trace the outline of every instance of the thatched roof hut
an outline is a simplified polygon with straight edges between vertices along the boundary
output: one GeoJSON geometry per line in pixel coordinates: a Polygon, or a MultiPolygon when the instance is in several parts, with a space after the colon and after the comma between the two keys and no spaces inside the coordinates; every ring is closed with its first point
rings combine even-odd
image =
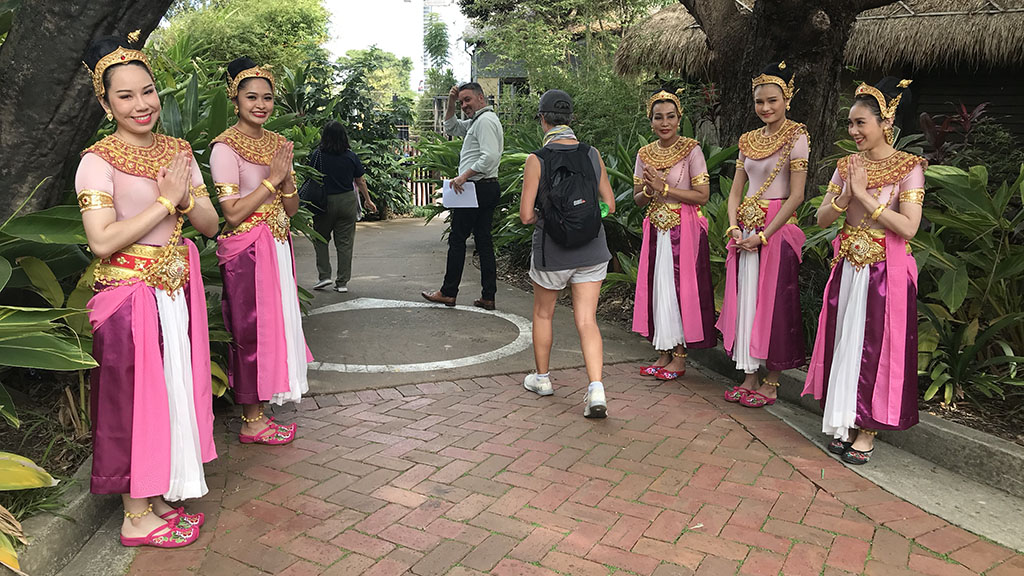
{"type": "MultiPolygon", "coordinates": [[[[884,7],[867,11],[858,16],[846,50],[846,63],[861,68],[879,70],[909,69],[917,71],[1019,68],[1024,60],[1024,0],[903,0],[884,7]]],[[[624,38],[616,54],[615,69],[619,74],[630,75],[660,72],[680,73],[687,76],[706,77],[709,57],[705,34],[683,5],[675,4],[659,11],[631,29],[624,38]]],[[[736,0],[737,13],[752,6],[754,0],[736,0]]]]}

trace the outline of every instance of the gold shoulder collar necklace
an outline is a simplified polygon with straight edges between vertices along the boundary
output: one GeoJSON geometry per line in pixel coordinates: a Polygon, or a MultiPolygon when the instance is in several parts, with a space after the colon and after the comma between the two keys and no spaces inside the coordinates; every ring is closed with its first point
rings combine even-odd
{"type": "Polygon", "coordinates": [[[186,151],[191,155],[191,147],[187,141],[160,134],[154,134],[154,142],[150,146],[144,147],[129,144],[112,135],[106,137],[83,151],[81,155],[92,153],[97,155],[112,165],[115,169],[128,174],[155,180],[161,167],[168,166],[179,151],[186,151]]]}
{"type": "MultiPolygon", "coordinates": [[[[871,189],[886,185],[896,184],[904,179],[919,163],[923,169],[927,167],[927,161],[923,158],[901,151],[897,151],[885,159],[873,161],[862,155],[868,174],[867,188],[871,189]]],[[[841,177],[844,181],[848,181],[848,168],[850,156],[838,160],[837,167],[841,177]]]]}
{"type": "Polygon", "coordinates": [[[264,129],[260,138],[254,138],[249,136],[232,126],[212,140],[211,145],[215,143],[223,143],[229,146],[240,156],[247,161],[254,164],[269,166],[274,154],[286,141],[285,137],[271,131],[264,129]]]}
{"type": "Polygon", "coordinates": [[[658,170],[663,170],[671,167],[677,164],[689,155],[692,150],[699,144],[696,140],[684,137],[680,137],[675,143],[667,148],[661,147],[658,140],[642,147],[638,153],[639,158],[647,165],[658,170]]]}
{"type": "Polygon", "coordinates": [[[796,138],[801,134],[807,134],[806,126],[791,120],[786,120],[783,126],[773,134],[765,135],[763,127],[746,133],[740,136],[738,145],[741,152],[748,158],[758,160],[766,158],[778,151],[787,143],[796,138]]]}

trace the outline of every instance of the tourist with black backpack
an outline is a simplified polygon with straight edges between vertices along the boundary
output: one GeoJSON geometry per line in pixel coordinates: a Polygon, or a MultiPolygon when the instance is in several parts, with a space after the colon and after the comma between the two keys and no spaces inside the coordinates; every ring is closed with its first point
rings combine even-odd
{"type": "Polygon", "coordinates": [[[602,382],[603,344],[596,317],[600,289],[611,257],[601,221],[604,204],[609,212],[615,212],[614,196],[605,167],[597,150],[577,140],[570,126],[573,109],[572,101],[568,94],[559,90],[549,90],[541,96],[537,116],[545,133],[543,147],[529,156],[525,165],[520,214],[522,223],[535,225],[532,242],[530,276],[534,286],[533,343],[537,372],[526,376],[523,387],[542,396],[554,394],[548,371],[553,336],[552,320],[558,295],[567,285],[571,285],[573,314],[580,339],[589,384],[584,402],[584,417],[603,418],[607,415],[607,404],[602,382]]]}

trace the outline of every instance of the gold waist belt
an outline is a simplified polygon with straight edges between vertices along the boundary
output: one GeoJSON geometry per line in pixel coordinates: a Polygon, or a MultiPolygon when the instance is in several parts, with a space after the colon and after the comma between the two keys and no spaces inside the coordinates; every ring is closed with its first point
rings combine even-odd
{"type": "Polygon", "coordinates": [[[220,237],[224,238],[245,233],[251,230],[260,224],[265,222],[276,240],[287,241],[289,235],[290,221],[282,205],[278,202],[261,205],[237,227],[232,230],[225,230],[220,237]]]}
{"type": "Polygon", "coordinates": [[[663,203],[653,202],[648,205],[646,212],[646,216],[656,228],[663,231],[667,231],[679,226],[681,222],[680,215],[681,203],[663,203]]]}
{"type": "Polygon", "coordinates": [[[885,230],[881,229],[854,227],[845,224],[840,233],[840,246],[839,251],[832,261],[832,266],[836,265],[840,260],[845,258],[854,268],[859,270],[864,267],[886,260],[885,230]]]}
{"type": "Polygon", "coordinates": [[[94,287],[98,291],[141,281],[151,287],[165,290],[172,294],[185,285],[189,276],[188,246],[181,245],[172,247],[133,244],[115,253],[108,258],[100,260],[94,273],[95,282],[94,287]]]}
{"type": "MultiPolygon", "coordinates": [[[[770,200],[751,197],[746,197],[741,203],[737,210],[737,216],[740,226],[745,230],[751,231],[762,229],[767,225],[766,221],[770,200]]],[[[796,214],[795,213],[786,220],[786,224],[797,224],[796,214]]]]}

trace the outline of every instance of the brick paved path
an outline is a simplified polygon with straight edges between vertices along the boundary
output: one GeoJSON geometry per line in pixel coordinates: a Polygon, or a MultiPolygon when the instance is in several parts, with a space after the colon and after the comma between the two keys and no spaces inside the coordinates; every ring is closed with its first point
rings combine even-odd
{"type": "MultiPolygon", "coordinates": [[[[297,412],[279,415],[300,425],[300,438],[289,447],[242,446],[226,431],[218,440],[221,457],[207,469],[211,493],[191,508],[208,514],[199,542],[180,551],[143,550],[136,558],[130,574],[240,576],[261,574],[346,576],[351,575],[602,575],[623,573],[645,575],[820,575],[1024,575],[1024,556],[978,538],[891,495],[849,470],[770,414],[723,402],[722,388],[692,370],[683,382],[652,385],[634,377],[638,365],[616,365],[606,369],[610,418],[600,421],[582,419],[582,371],[557,373],[554,396],[541,399],[521,388],[521,374],[307,398],[297,412]]],[[[219,417],[221,431],[225,422],[237,433],[238,421],[219,417]]]]}

